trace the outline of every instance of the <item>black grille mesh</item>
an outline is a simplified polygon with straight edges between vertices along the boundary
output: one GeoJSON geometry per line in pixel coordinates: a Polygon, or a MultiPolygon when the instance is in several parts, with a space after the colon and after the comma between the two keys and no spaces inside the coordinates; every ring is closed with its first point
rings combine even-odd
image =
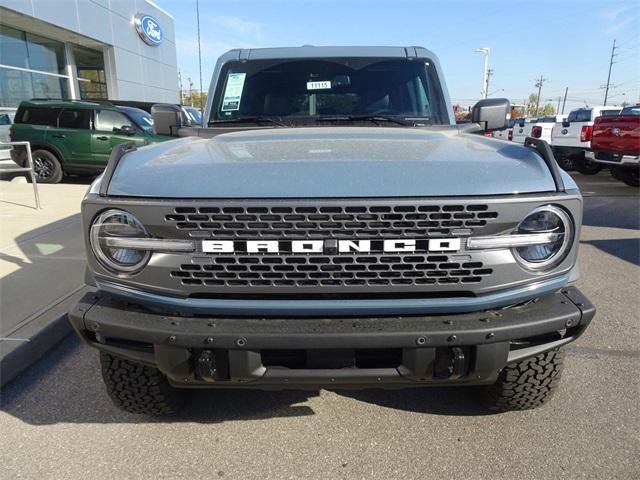
{"type": "Polygon", "coordinates": [[[465,205],[450,205],[350,206],[287,207],[277,206],[267,207],[177,207],[172,214],[165,215],[165,220],[180,230],[207,232],[212,237],[218,238],[250,240],[260,238],[286,239],[388,237],[403,238],[432,235],[450,235],[453,229],[471,229],[484,226],[488,220],[497,218],[498,212],[490,211],[486,203],[465,205]]]}
{"type": "Polygon", "coordinates": [[[484,268],[482,262],[454,262],[446,255],[364,255],[355,257],[349,256],[306,256],[296,255],[262,256],[242,255],[214,257],[212,265],[182,264],[179,269],[170,273],[185,285],[223,286],[232,287],[255,286],[293,286],[297,287],[354,286],[414,285],[476,283],[492,273],[492,269],[484,268]]]}

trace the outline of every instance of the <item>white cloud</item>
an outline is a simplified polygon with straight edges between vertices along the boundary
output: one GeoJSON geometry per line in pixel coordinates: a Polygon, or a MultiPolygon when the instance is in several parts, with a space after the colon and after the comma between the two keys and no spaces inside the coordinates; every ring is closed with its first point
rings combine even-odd
{"type": "Polygon", "coordinates": [[[604,32],[609,35],[612,35],[623,32],[633,22],[637,20],[640,9],[637,5],[627,5],[606,9],[601,11],[601,15],[604,20],[604,32]]]}

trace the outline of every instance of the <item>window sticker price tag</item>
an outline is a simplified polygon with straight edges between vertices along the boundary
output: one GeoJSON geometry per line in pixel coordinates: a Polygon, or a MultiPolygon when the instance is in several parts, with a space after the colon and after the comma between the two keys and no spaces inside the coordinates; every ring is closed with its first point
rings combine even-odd
{"type": "Polygon", "coordinates": [[[221,111],[235,111],[239,110],[244,85],[246,76],[246,73],[229,73],[228,75],[227,82],[223,98],[221,111]]]}

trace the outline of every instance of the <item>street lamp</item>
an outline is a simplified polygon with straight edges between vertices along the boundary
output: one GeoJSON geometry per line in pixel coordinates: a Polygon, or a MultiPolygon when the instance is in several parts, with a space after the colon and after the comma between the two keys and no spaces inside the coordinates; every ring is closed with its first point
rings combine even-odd
{"type": "Polygon", "coordinates": [[[484,57],[483,80],[483,87],[481,93],[483,99],[486,99],[488,95],[488,85],[489,81],[488,64],[488,59],[490,48],[485,47],[474,50],[476,52],[483,53],[484,57]]]}

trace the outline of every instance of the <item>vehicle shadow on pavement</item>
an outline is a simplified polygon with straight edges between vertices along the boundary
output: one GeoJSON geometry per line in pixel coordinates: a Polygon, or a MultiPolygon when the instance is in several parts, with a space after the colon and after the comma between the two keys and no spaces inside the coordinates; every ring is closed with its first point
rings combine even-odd
{"type": "Polygon", "coordinates": [[[640,216],[636,213],[640,211],[640,196],[619,197],[584,197],[583,226],[615,228],[635,230],[640,230],[640,216]],[[635,216],[632,212],[636,212],[635,216]]]}
{"type": "Polygon", "coordinates": [[[495,413],[484,408],[473,398],[477,391],[477,387],[456,388],[452,387],[424,387],[420,388],[410,388],[395,390],[367,389],[363,390],[342,390],[334,392],[340,395],[374,405],[409,412],[451,416],[471,416],[494,415],[495,413]]]}
{"type": "Polygon", "coordinates": [[[596,240],[581,241],[580,243],[591,245],[608,254],[612,255],[640,267],[640,242],[634,238],[628,239],[618,239],[596,240]]]}

